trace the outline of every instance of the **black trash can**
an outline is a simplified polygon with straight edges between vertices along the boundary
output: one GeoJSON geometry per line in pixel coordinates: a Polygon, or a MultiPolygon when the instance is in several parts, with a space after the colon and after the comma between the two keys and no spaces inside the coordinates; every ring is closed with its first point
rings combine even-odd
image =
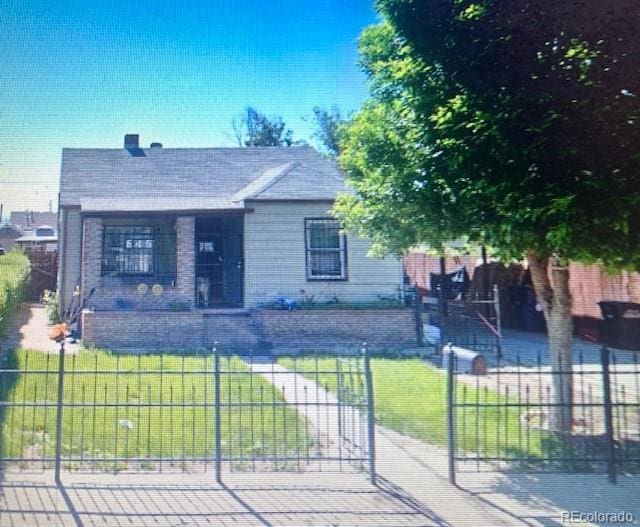
{"type": "Polygon", "coordinates": [[[603,319],[601,335],[600,339],[602,343],[616,348],[630,350],[640,350],[640,304],[631,302],[609,301],[601,301],[597,303],[600,307],[603,319]]]}
{"type": "Polygon", "coordinates": [[[543,332],[547,329],[543,313],[537,309],[537,299],[533,288],[526,286],[508,286],[507,291],[510,305],[511,305],[513,321],[512,324],[514,329],[531,332],[543,332]]]}

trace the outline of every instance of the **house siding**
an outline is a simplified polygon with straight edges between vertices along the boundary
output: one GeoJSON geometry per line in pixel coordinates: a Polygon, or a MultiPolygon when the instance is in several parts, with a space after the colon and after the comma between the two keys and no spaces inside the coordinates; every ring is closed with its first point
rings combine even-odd
{"type": "Polygon", "coordinates": [[[394,257],[376,258],[367,256],[371,243],[367,240],[347,235],[347,279],[343,281],[324,280],[320,281],[308,281],[306,275],[305,218],[329,217],[330,202],[251,202],[248,206],[254,210],[245,217],[244,239],[245,253],[245,307],[254,307],[279,295],[301,300],[306,296],[318,301],[325,301],[335,297],[344,302],[364,302],[377,300],[379,296],[396,297],[402,280],[402,266],[400,260],[394,257]]]}

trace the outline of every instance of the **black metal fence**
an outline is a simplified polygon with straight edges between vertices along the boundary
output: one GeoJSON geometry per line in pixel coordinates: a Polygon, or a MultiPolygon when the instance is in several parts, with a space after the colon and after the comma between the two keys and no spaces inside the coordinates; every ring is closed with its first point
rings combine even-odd
{"type": "Polygon", "coordinates": [[[216,347],[212,353],[185,355],[123,355],[91,350],[69,356],[22,350],[7,353],[0,364],[0,466],[1,470],[40,471],[53,469],[58,480],[62,471],[189,472],[213,470],[220,481],[223,471],[252,470],[322,471],[327,470],[369,470],[374,478],[372,390],[367,352],[329,358],[290,358],[282,363],[228,354],[216,347]]]}
{"type": "Polygon", "coordinates": [[[502,336],[499,289],[495,287],[488,294],[472,293],[467,293],[454,301],[442,296],[438,298],[434,297],[423,303],[429,325],[436,325],[440,329],[442,343],[449,342],[456,346],[466,348],[482,354],[491,359],[499,359],[502,354],[502,336]]]}
{"type": "Polygon", "coordinates": [[[452,353],[447,356],[448,433],[450,476],[453,482],[457,471],[505,470],[515,472],[555,471],[560,472],[606,472],[614,483],[618,473],[640,473],[640,366],[637,353],[617,351],[602,347],[599,358],[586,362],[581,354],[573,364],[560,364],[552,371],[551,365],[543,363],[539,353],[536,360],[523,363],[518,355],[514,362],[499,361],[485,376],[468,374],[465,360],[452,353]],[[571,388],[563,390],[558,388],[569,383],[571,388]]]}

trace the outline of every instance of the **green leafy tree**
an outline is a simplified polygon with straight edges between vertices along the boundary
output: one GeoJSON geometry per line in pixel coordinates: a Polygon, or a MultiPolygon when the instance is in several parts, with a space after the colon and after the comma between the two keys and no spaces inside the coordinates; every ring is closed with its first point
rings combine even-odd
{"type": "Polygon", "coordinates": [[[235,118],[232,122],[232,126],[235,138],[239,146],[246,147],[292,146],[295,143],[293,139],[293,133],[279,116],[270,118],[265,115],[258,112],[254,107],[247,106],[243,114],[235,118]]]}
{"type": "MultiPolygon", "coordinates": [[[[376,5],[384,21],[363,31],[360,41],[361,64],[370,81],[371,98],[345,131],[340,159],[357,194],[340,198],[335,209],[350,230],[372,237],[377,251],[402,251],[421,242],[440,248],[445,241],[462,237],[492,246],[505,258],[528,258],[534,286],[548,325],[552,370],[570,371],[572,330],[568,261],[600,262],[611,268],[640,269],[640,186],[636,177],[640,170],[640,65],[635,50],[640,49],[640,12],[632,0],[621,0],[606,6],[594,0],[582,2],[509,0],[379,0],[376,5]]],[[[551,415],[551,428],[561,431],[571,430],[572,382],[569,374],[554,375],[553,396],[559,407],[551,415]]]]}
{"type": "Polygon", "coordinates": [[[319,141],[322,146],[330,156],[335,157],[340,154],[340,128],[346,122],[338,107],[334,106],[329,110],[316,106],[313,109],[313,117],[317,130],[313,133],[313,137],[319,141]]]}

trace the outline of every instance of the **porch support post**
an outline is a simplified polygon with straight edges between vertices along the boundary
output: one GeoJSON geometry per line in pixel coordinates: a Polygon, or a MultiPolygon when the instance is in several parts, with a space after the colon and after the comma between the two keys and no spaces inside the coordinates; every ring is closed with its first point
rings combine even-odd
{"type": "Polygon", "coordinates": [[[177,250],[176,259],[176,287],[178,292],[185,302],[192,306],[194,305],[195,293],[195,217],[191,216],[179,216],[176,221],[176,246],[177,250]]]}

